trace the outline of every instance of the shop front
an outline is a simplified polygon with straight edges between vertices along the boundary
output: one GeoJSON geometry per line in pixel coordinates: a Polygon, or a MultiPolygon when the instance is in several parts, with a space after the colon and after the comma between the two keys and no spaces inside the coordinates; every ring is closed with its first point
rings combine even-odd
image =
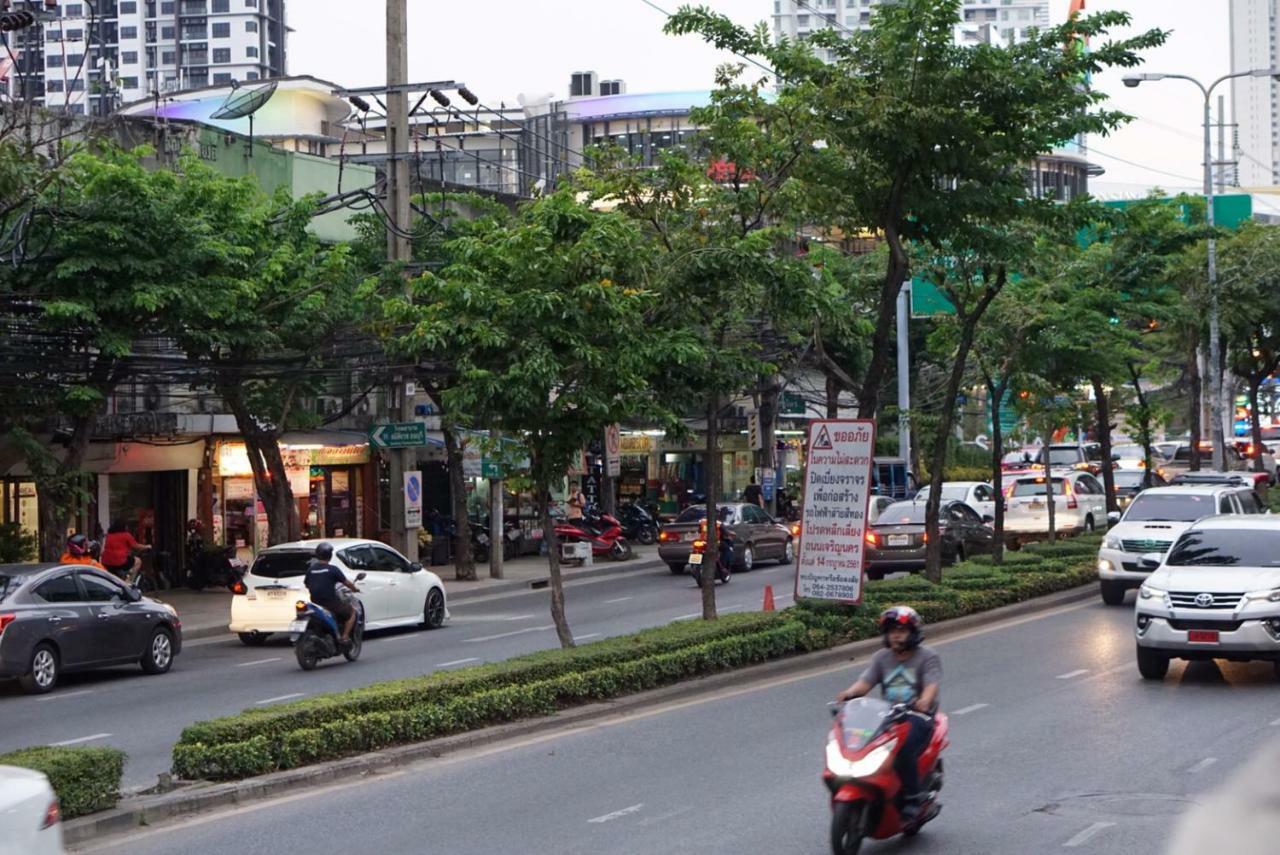
{"type": "MultiPolygon", "coordinates": [[[[705,437],[693,436],[681,443],[662,438],[659,445],[656,484],[657,499],[661,513],[675,513],[689,504],[705,500],[707,480],[705,437]]],[[[719,437],[718,445],[721,457],[721,489],[717,501],[734,501],[740,499],[754,472],[754,456],[749,447],[747,437],[733,434],[719,437]]]]}

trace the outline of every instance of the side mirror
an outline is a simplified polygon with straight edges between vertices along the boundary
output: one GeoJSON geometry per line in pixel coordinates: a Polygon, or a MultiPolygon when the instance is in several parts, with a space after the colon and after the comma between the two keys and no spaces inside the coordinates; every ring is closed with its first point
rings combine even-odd
{"type": "Polygon", "coordinates": [[[1160,553],[1153,552],[1142,554],[1139,559],[1139,567],[1145,571],[1153,571],[1159,568],[1163,560],[1163,555],[1160,553]]]}
{"type": "Polygon", "coordinates": [[[139,602],[143,597],[143,593],[136,587],[131,585],[126,587],[126,593],[130,602],[139,602]]]}
{"type": "Polygon", "coordinates": [[[989,524],[994,523],[994,516],[987,514],[982,515],[982,520],[984,524],[989,524]]]}
{"type": "Polygon", "coordinates": [[[415,573],[423,570],[423,565],[418,562],[414,562],[410,564],[408,573],[415,573]]]}
{"type": "Polygon", "coordinates": [[[367,573],[361,572],[356,575],[355,580],[357,583],[363,580],[367,577],[367,573]]]}
{"type": "Polygon", "coordinates": [[[1107,520],[1109,525],[1115,525],[1121,520],[1121,513],[1117,511],[1110,511],[1107,515],[1107,520]]]}

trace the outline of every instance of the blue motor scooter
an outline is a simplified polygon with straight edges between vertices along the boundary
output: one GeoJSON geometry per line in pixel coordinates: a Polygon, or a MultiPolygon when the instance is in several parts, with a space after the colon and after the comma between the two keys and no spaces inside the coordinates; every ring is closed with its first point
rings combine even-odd
{"type": "MultiPolygon", "coordinates": [[[[339,642],[341,630],[336,617],[328,610],[311,602],[300,600],[296,602],[296,617],[290,629],[298,665],[305,671],[313,670],[321,660],[341,655],[353,662],[358,659],[362,648],[365,620],[364,608],[360,600],[345,589],[340,589],[338,595],[349,602],[356,614],[356,621],[352,631],[349,646],[344,650],[339,642]]],[[[365,578],[366,573],[360,573],[354,578],[357,583],[365,578]]]]}

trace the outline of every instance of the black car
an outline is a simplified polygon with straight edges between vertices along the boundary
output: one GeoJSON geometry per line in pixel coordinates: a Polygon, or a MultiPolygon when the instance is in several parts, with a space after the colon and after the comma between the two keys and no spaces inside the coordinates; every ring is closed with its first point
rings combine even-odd
{"type": "Polygon", "coordinates": [[[42,564],[0,565],[0,678],[16,678],[24,690],[38,694],[54,689],[62,673],[111,666],[137,664],[148,674],[167,673],[182,647],[181,623],[172,607],[147,598],[104,571],[85,565],[42,564]]]}
{"type": "MultiPolygon", "coordinates": [[[[924,569],[926,561],[925,523],[927,503],[907,501],[889,505],[867,530],[864,567],[868,579],[881,579],[887,572],[924,569]]],[[[940,506],[939,523],[944,565],[972,555],[993,550],[993,531],[979,514],[962,501],[943,499],[940,506]]]]}
{"type": "Polygon", "coordinates": [[[1167,486],[1168,482],[1157,472],[1149,472],[1144,469],[1113,470],[1113,476],[1117,503],[1121,509],[1126,508],[1143,489],[1167,486]]]}

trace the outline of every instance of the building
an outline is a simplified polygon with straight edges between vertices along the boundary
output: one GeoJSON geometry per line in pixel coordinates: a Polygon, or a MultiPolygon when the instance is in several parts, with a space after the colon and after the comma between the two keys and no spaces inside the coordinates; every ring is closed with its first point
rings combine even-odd
{"type": "Polygon", "coordinates": [[[285,0],[96,0],[57,0],[57,19],[6,35],[16,63],[7,83],[0,83],[0,91],[14,98],[26,98],[78,114],[107,115],[118,103],[127,103],[150,94],[282,76],[286,73],[285,0]]]}
{"type": "MultiPolygon", "coordinates": [[[[1246,77],[1231,80],[1233,119],[1236,126],[1236,152],[1238,156],[1238,184],[1247,187],[1280,185],[1280,125],[1277,114],[1280,85],[1270,77],[1246,77]]],[[[1232,73],[1277,67],[1276,25],[1280,9],[1279,0],[1230,0],[1230,56],[1232,73]]]]}

